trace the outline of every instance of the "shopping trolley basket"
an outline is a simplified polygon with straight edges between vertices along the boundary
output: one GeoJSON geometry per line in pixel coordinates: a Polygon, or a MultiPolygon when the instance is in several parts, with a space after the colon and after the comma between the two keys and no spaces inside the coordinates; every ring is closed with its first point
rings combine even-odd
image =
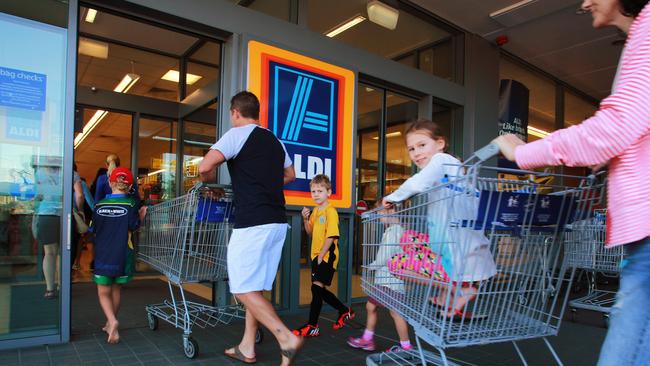
{"type": "MultiPolygon", "coordinates": [[[[414,351],[388,352],[368,356],[366,364],[428,364],[447,365],[454,364],[446,357],[445,348],[511,341],[524,364],[525,359],[516,342],[525,339],[541,337],[557,362],[562,364],[546,337],[557,334],[565,307],[572,276],[565,276],[568,268],[561,259],[561,248],[565,225],[578,219],[602,198],[602,186],[594,179],[582,177],[580,187],[568,187],[552,183],[560,179],[548,179],[543,183],[495,178],[498,170],[520,175],[535,173],[531,172],[481,167],[482,162],[498,152],[497,146],[490,145],[478,151],[462,166],[455,167],[456,174],[448,177],[438,185],[395,206],[393,210],[377,209],[363,215],[363,254],[362,287],[368,295],[403,317],[415,330],[417,347],[414,351]],[[392,227],[401,229],[402,237],[389,242],[384,232],[392,227]],[[437,349],[437,354],[423,350],[421,340],[437,349]]],[[[550,177],[560,177],[545,172],[550,177]]]]}
{"type": "MultiPolygon", "coordinates": [[[[227,280],[226,251],[231,232],[233,215],[232,192],[227,186],[197,184],[187,194],[150,207],[141,228],[138,249],[138,258],[167,277],[171,300],[165,300],[161,303],[146,306],[147,315],[150,329],[156,330],[161,319],[183,330],[183,346],[185,355],[189,358],[198,356],[198,344],[191,336],[193,326],[204,328],[229,323],[235,318],[245,319],[244,309],[235,301],[235,305],[231,305],[216,307],[186,300],[184,285],[190,283],[221,281],[227,280]],[[175,297],[174,286],[179,288],[180,298],[175,297]]],[[[260,332],[257,340],[261,339],[260,332]]]]}
{"type": "Polygon", "coordinates": [[[582,275],[586,276],[588,286],[586,295],[569,301],[572,321],[576,319],[577,309],[591,310],[602,313],[604,326],[607,327],[609,323],[609,314],[614,303],[616,292],[599,288],[597,284],[597,277],[599,273],[606,277],[614,278],[619,276],[625,259],[625,250],[623,246],[608,248],[604,247],[605,237],[605,230],[606,210],[595,210],[593,217],[568,225],[568,229],[565,235],[565,259],[568,265],[580,270],[580,276],[575,280],[579,285],[582,275]]]}

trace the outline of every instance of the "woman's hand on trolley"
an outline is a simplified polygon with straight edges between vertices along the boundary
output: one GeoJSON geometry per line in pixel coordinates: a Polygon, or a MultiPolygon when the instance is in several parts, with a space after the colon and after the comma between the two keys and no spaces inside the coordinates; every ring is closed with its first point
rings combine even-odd
{"type": "Polygon", "coordinates": [[[496,138],[491,142],[498,146],[501,152],[507,160],[515,162],[516,160],[515,152],[517,147],[521,145],[527,144],[519,138],[513,134],[506,134],[496,138]]]}

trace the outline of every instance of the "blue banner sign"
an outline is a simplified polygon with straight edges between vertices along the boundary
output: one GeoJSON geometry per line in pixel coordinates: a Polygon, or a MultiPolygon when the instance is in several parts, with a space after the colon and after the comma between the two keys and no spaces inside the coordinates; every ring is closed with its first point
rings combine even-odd
{"type": "Polygon", "coordinates": [[[493,225],[512,227],[524,225],[540,226],[557,225],[565,225],[575,212],[576,206],[574,200],[568,197],[542,194],[513,192],[498,192],[483,191],[480,195],[479,209],[476,224],[476,228],[482,228],[485,222],[485,228],[489,228],[493,225]]]}
{"type": "Polygon", "coordinates": [[[18,108],[36,111],[45,111],[46,87],[47,76],[43,74],[8,68],[0,67],[0,105],[8,107],[18,108]]]}

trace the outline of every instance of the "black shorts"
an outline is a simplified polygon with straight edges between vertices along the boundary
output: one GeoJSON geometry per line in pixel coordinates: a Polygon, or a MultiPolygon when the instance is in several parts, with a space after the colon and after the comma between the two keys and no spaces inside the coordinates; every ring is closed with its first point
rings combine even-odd
{"type": "Polygon", "coordinates": [[[54,215],[35,215],[32,220],[36,220],[36,238],[39,244],[43,245],[56,244],[60,243],[60,237],[61,217],[54,215]]]}
{"type": "MultiPolygon", "coordinates": [[[[318,257],[316,257],[312,260],[311,267],[311,277],[312,283],[316,281],[320,282],[325,286],[330,286],[335,272],[336,271],[333,266],[334,263],[323,261],[318,265],[318,257]]],[[[335,259],[330,258],[330,262],[335,259]]],[[[330,257],[334,257],[333,256],[330,252],[330,257]]]]}

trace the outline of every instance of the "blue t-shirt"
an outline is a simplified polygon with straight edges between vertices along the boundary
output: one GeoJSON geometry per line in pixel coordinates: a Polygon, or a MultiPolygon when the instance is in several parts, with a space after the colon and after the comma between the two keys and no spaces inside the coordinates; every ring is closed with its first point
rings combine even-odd
{"type": "Polygon", "coordinates": [[[113,277],[131,275],[132,269],[126,266],[127,257],[134,247],[131,238],[132,232],[138,229],[140,225],[137,203],[134,197],[124,194],[109,194],[106,198],[95,204],[91,229],[95,234],[94,245],[94,274],[113,277]]]}

